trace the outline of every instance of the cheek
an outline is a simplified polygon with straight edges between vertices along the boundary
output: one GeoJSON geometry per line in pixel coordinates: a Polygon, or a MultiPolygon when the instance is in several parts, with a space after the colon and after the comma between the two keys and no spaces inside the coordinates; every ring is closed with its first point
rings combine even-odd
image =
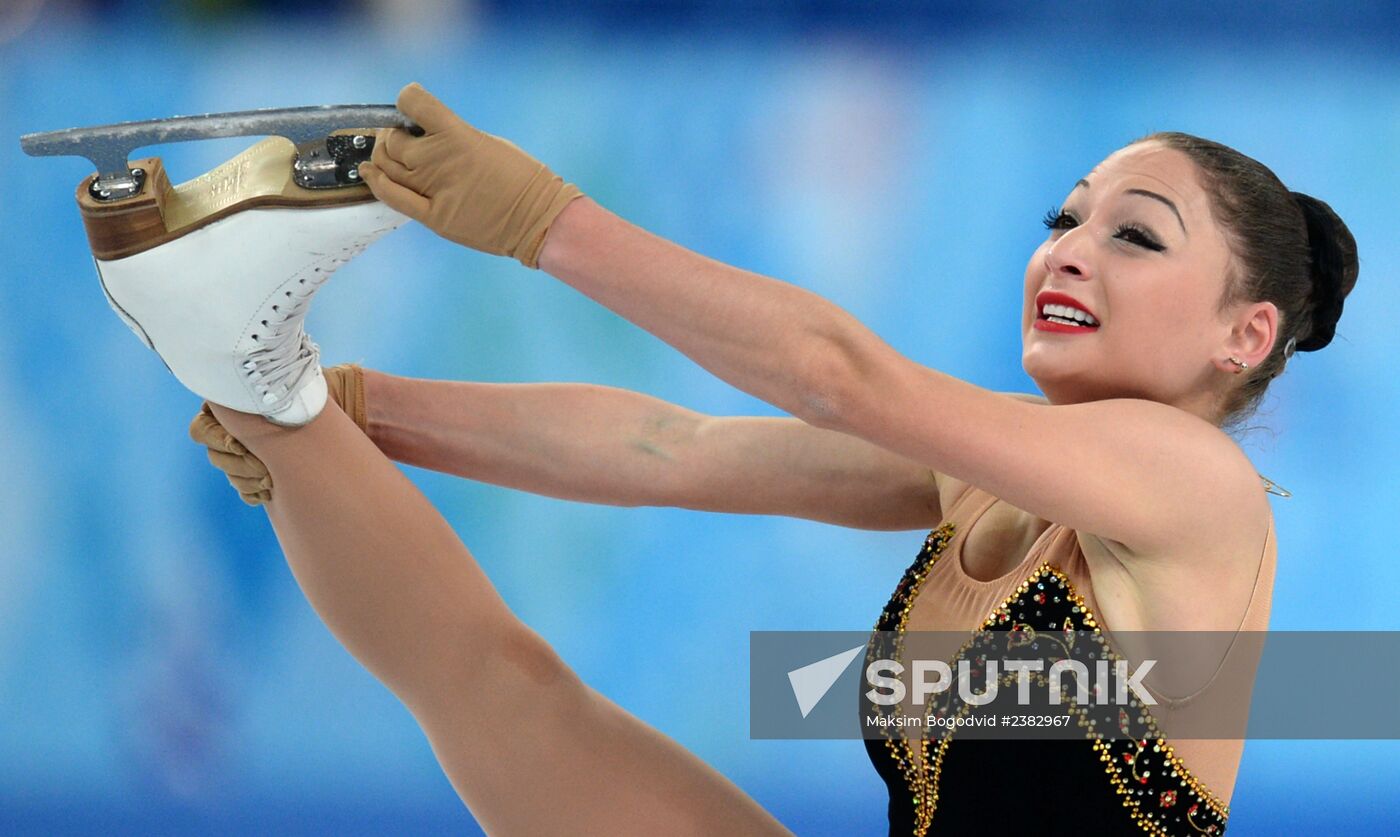
{"type": "Polygon", "coordinates": [[[1139,292],[1128,294],[1118,294],[1110,300],[1109,308],[1115,323],[1122,326],[1114,331],[1119,336],[1140,344],[1178,349],[1190,345],[1200,337],[1202,317],[1199,304],[1190,290],[1183,289],[1182,284],[1165,281],[1148,285],[1140,280],[1134,280],[1139,292]]]}

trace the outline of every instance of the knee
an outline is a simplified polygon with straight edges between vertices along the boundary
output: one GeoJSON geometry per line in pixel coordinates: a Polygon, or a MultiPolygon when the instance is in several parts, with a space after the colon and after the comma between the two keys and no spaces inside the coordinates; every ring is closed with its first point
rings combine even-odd
{"type": "Polygon", "coordinates": [[[581,680],[545,640],[529,627],[517,622],[486,632],[476,631],[471,638],[452,647],[441,647],[424,676],[409,678],[412,688],[394,689],[416,715],[427,717],[513,717],[521,706],[550,705],[584,689],[581,680]],[[547,693],[549,701],[538,700],[547,693]]]}
{"type": "Polygon", "coordinates": [[[582,681],[544,638],[525,624],[513,620],[482,636],[474,645],[474,663],[466,674],[469,680],[467,687],[496,709],[506,710],[532,701],[548,693],[552,701],[562,700],[572,693],[583,689],[582,681]]]}
{"type": "Polygon", "coordinates": [[[520,688],[530,690],[568,686],[577,681],[577,676],[546,640],[531,628],[522,624],[501,631],[494,639],[494,649],[487,650],[491,661],[489,666],[498,685],[508,689],[520,688]]]}

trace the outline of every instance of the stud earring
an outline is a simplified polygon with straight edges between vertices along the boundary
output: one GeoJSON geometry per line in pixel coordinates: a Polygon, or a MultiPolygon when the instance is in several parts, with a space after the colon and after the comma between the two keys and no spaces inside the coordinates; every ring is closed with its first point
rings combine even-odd
{"type": "Polygon", "coordinates": [[[1240,374],[1249,368],[1249,364],[1240,360],[1233,356],[1228,357],[1229,362],[1236,364],[1235,374],[1240,374]]]}

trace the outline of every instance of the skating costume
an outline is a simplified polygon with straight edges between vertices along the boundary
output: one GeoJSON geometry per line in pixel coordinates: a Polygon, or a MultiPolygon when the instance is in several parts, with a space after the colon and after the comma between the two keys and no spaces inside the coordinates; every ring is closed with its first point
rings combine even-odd
{"type": "MultiPolygon", "coordinates": [[[[1097,737],[1085,727],[1080,740],[978,740],[955,731],[921,742],[916,735],[866,738],[867,752],[889,790],[889,831],[890,837],[927,834],[1102,835],[1220,835],[1228,820],[1228,791],[1223,799],[1212,788],[1232,788],[1244,744],[1239,740],[1190,739],[1174,743],[1151,735],[1097,737]]],[[[1047,527],[1015,569],[996,579],[981,581],[966,574],[962,564],[962,543],[978,519],[1000,500],[982,489],[969,487],[927,538],[879,618],[876,629],[903,638],[916,597],[929,597],[939,610],[939,625],[959,625],[959,631],[1032,629],[1043,633],[1071,629],[1096,636],[1104,626],[1098,619],[1091,576],[1076,532],[1054,523],[1047,527]]],[[[1271,517],[1258,572],[1240,631],[1263,631],[1267,625],[1276,558],[1276,545],[1271,517]]]]}

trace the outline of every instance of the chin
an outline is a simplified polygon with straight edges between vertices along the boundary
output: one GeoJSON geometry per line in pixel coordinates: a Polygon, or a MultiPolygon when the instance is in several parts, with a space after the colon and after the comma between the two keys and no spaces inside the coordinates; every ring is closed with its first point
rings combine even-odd
{"type": "Polygon", "coordinates": [[[1036,384],[1042,392],[1049,396],[1052,391],[1057,390],[1062,393],[1082,388],[1083,371],[1067,364],[1050,360],[1043,357],[1037,358],[1033,357],[1028,359],[1023,357],[1022,369],[1036,384]]]}
{"type": "Polygon", "coordinates": [[[1078,364],[1059,353],[1048,352],[1044,347],[1028,346],[1023,350],[1022,361],[1022,368],[1033,377],[1055,377],[1064,374],[1069,371],[1070,364],[1078,364]]]}

